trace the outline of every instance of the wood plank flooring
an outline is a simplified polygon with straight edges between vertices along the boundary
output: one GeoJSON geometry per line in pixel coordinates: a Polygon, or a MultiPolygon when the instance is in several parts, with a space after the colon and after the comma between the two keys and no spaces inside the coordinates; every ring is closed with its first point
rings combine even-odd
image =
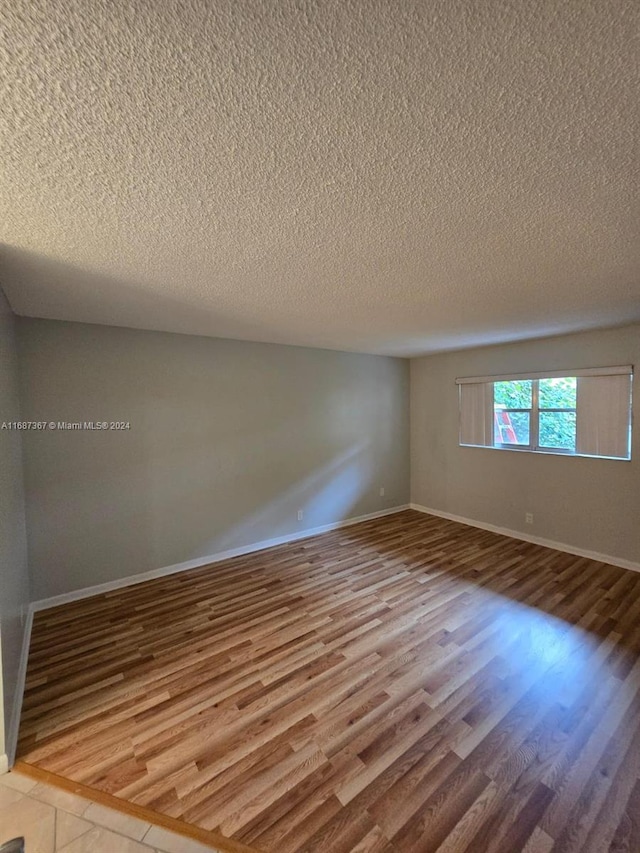
{"type": "Polygon", "coordinates": [[[231,848],[286,853],[551,853],[639,853],[640,843],[640,574],[409,511],[38,613],[34,623],[19,749],[21,761],[231,840],[231,848]]]}

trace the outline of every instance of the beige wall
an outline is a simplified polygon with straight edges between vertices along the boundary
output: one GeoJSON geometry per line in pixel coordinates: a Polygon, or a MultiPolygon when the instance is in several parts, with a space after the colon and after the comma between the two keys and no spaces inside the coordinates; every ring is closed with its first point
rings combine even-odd
{"type": "MultiPolygon", "coordinates": [[[[24,417],[57,421],[130,420],[129,432],[39,432],[24,434],[30,554],[36,599],[42,598],[403,504],[408,500],[408,365],[404,360],[60,322],[19,319],[24,417]],[[304,509],[304,521],[297,522],[297,509],[304,509]]],[[[458,447],[457,376],[585,367],[640,362],[640,325],[427,357],[411,361],[411,500],[424,506],[633,561],[640,561],[640,431],[635,431],[632,463],[458,447]],[[526,511],[534,513],[534,525],[523,523],[526,511]]]]}
{"type": "MultiPolygon", "coordinates": [[[[0,639],[2,663],[0,676],[0,756],[6,752],[5,737],[16,736],[17,720],[12,718],[16,686],[23,639],[24,617],[29,599],[29,592],[21,449],[21,433],[0,428],[0,639]]],[[[0,288],[0,423],[21,420],[18,392],[18,370],[15,334],[15,320],[4,294],[0,288]]]]}
{"type": "Polygon", "coordinates": [[[409,497],[408,421],[409,365],[405,360],[294,347],[260,344],[74,323],[21,319],[19,325],[24,416],[49,421],[131,421],[129,432],[29,432],[24,438],[30,556],[35,600],[406,503],[409,497]],[[304,520],[297,521],[297,509],[304,510],[304,520]]]}
{"type": "MultiPolygon", "coordinates": [[[[640,561],[640,428],[635,428],[631,462],[547,455],[458,446],[458,395],[455,377],[486,375],[640,363],[640,324],[619,329],[577,334],[530,342],[461,351],[416,359],[411,361],[411,451],[412,501],[423,506],[636,562],[640,561]],[[534,525],[524,524],[526,512],[534,513],[534,525]]],[[[633,407],[638,410],[638,393],[633,407]]]]}

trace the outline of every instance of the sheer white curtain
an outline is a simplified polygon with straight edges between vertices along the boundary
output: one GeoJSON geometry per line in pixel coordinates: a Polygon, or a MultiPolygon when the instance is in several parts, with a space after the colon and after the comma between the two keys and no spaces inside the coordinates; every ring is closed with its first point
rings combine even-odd
{"type": "Polygon", "coordinates": [[[583,376],[577,378],[577,407],[576,452],[581,454],[623,458],[627,458],[629,454],[631,375],[621,375],[583,376]]]}
{"type": "Polygon", "coordinates": [[[467,383],[459,385],[460,393],[460,444],[466,445],[487,446],[493,446],[493,385],[489,383],[467,383]]]}

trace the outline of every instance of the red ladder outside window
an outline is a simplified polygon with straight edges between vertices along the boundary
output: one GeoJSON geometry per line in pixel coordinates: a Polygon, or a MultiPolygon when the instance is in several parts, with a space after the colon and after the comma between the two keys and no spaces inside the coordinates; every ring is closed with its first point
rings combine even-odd
{"type": "Polygon", "coordinates": [[[518,443],[517,437],[512,425],[510,417],[508,412],[503,410],[498,409],[494,411],[494,418],[496,437],[499,438],[499,443],[514,444],[518,443]]]}

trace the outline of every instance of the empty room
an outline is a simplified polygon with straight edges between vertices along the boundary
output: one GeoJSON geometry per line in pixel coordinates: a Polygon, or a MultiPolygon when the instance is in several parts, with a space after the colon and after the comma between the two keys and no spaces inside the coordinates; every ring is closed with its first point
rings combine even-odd
{"type": "Polygon", "coordinates": [[[640,355],[640,4],[630,0],[7,0],[0,34],[0,853],[640,853],[640,434],[634,374],[640,355]]]}

